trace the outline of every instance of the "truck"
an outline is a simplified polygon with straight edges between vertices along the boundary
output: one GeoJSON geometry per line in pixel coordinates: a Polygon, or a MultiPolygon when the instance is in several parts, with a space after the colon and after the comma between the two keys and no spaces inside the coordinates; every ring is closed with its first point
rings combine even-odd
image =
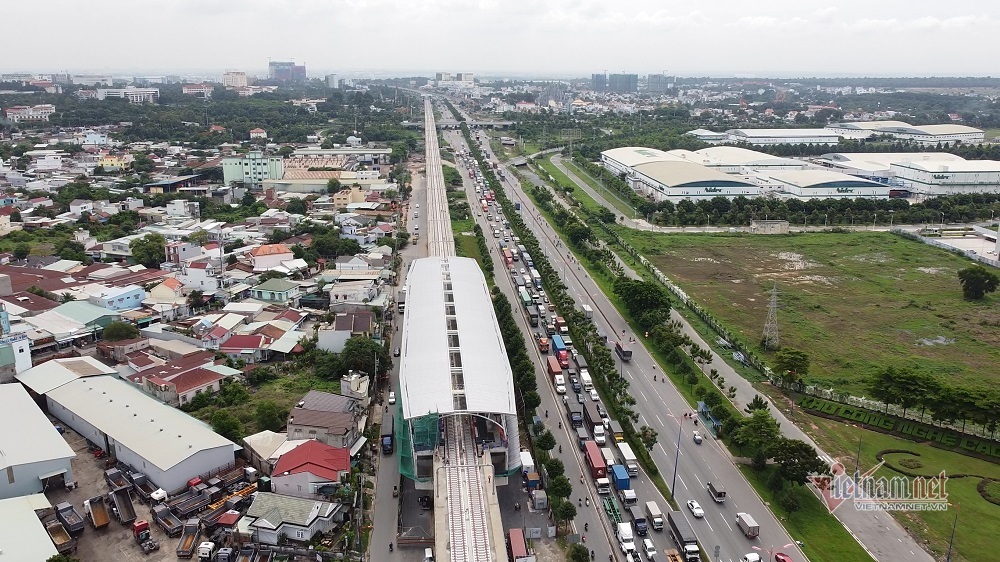
{"type": "Polygon", "coordinates": [[[594,441],[599,445],[605,445],[607,441],[602,419],[597,408],[597,403],[592,401],[587,401],[584,405],[584,411],[585,417],[588,427],[592,429],[594,437],[594,441]]]}
{"type": "Polygon", "coordinates": [[[59,553],[66,553],[71,551],[75,546],[75,542],[66,530],[61,522],[55,518],[45,523],[45,529],[53,543],[59,553]]]}
{"type": "Polygon", "coordinates": [[[602,447],[601,450],[602,456],[605,460],[606,466],[611,466],[618,463],[612,448],[608,447],[602,447]]]}
{"type": "Polygon", "coordinates": [[[121,524],[128,525],[136,520],[136,514],[128,488],[119,488],[108,494],[109,503],[112,507],[112,511],[121,524]]]}
{"type": "Polygon", "coordinates": [[[726,492],[722,486],[718,484],[714,484],[713,482],[707,482],[707,489],[716,503],[721,503],[725,502],[726,498],[726,492]]]}
{"type": "Polygon", "coordinates": [[[753,539],[759,537],[759,527],[755,520],[749,514],[740,512],[736,514],[736,521],[743,534],[748,538],[753,539]]]}
{"type": "Polygon", "coordinates": [[[575,428],[579,428],[583,427],[583,405],[576,401],[565,400],[567,412],[567,418],[571,426],[575,428]]]}
{"type": "Polygon", "coordinates": [[[161,504],[151,507],[151,517],[156,524],[166,533],[168,537],[173,537],[181,534],[183,528],[183,524],[179,518],[173,514],[167,506],[161,504]]]}
{"type": "Polygon", "coordinates": [[[615,489],[620,491],[630,489],[630,479],[626,471],[624,466],[616,464],[611,466],[608,470],[610,478],[615,487],[615,489]]]}
{"type": "Polygon", "coordinates": [[[558,334],[553,334],[551,340],[552,348],[556,357],[560,359],[561,364],[565,361],[565,368],[568,368],[568,350],[562,337],[558,334]]]}
{"type": "Polygon", "coordinates": [[[582,304],[581,308],[586,319],[592,319],[593,317],[593,310],[591,306],[587,304],[582,304]]]}
{"type": "MultiPolygon", "coordinates": [[[[184,523],[176,551],[177,558],[192,558],[198,544],[198,539],[200,535],[200,523],[198,519],[193,518],[188,520],[184,523]]],[[[199,553],[199,559],[201,559],[201,549],[199,545],[198,549],[199,553]]]]}
{"type": "Polygon", "coordinates": [[[538,347],[540,352],[545,353],[549,353],[550,345],[549,338],[544,336],[539,335],[538,340],[538,347]]]}
{"type": "Polygon", "coordinates": [[[73,505],[67,502],[60,502],[55,507],[56,515],[57,519],[61,522],[68,533],[73,534],[81,532],[85,529],[84,521],[73,505]]]}
{"type": "Polygon", "coordinates": [[[128,487],[129,483],[124,474],[118,468],[113,468],[105,471],[105,478],[109,486],[112,491],[118,489],[128,487]]]}
{"type": "Polygon", "coordinates": [[[662,531],[664,524],[663,514],[655,501],[646,501],[645,506],[647,519],[655,531],[662,531]]]}
{"type": "Polygon", "coordinates": [[[632,357],[632,352],[627,344],[620,341],[616,341],[614,346],[615,352],[618,355],[622,362],[630,362],[632,357]]]}
{"type": "Polygon", "coordinates": [[[583,388],[584,392],[590,392],[594,387],[591,375],[590,375],[588,370],[584,369],[580,369],[580,381],[583,388]]]}
{"type": "Polygon", "coordinates": [[[671,537],[679,548],[686,561],[693,562],[698,562],[700,559],[700,551],[695,533],[683,513],[675,511],[671,511],[667,513],[667,519],[670,530],[671,537]]]}
{"type": "Polygon", "coordinates": [[[213,501],[213,497],[220,495],[221,490],[216,486],[211,488],[202,488],[199,493],[172,507],[172,511],[180,518],[186,518],[197,513],[207,507],[213,501]]]}
{"type": "Polygon", "coordinates": [[[555,356],[546,356],[547,373],[553,378],[558,375],[562,375],[562,368],[558,360],[555,356]]]}
{"type": "Polygon", "coordinates": [[[639,468],[637,458],[629,444],[624,442],[619,442],[618,446],[622,459],[622,463],[625,467],[629,475],[634,477],[638,476],[639,468]]]}
{"type": "Polygon", "coordinates": [[[197,552],[199,561],[210,561],[215,560],[215,555],[217,551],[217,546],[214,542],[206,541],[199,544],[197,548],[197,552]]]}
{"type": "Polygon", "coordinates": [[[635,505],[628,508],[629,515],[635,530],[636,535],[641,536],[646,536],[648,533],[648,528],[647,517],[644,511],[639,506],[635,505]]]}
{"type": "Polygon", "coordinates": [[[590,436],[588,432],[585,428],[581,427],[580,428],[576,428],[576,432],[578,444],[578,448],[582,451],[586,452],[586,444],[592,442],[590,436]]]}
{"type": "Polygon", "coordinates": [[[142,550],[144,554],[148,554],[160,548],[159,543],[152,537],[148,521],[144,520],[137,520],[132,525],[133,538],[142,550]]]}
{"type": "Polygon", "coordinates": [[[619,490],[619,496],[621,501],[624,506],[628,507],[637,506],[638,502],[637,494],[634,490],[628,489],[619,490]]]}
{"type": "Polygon", "coordinates": [[[132,482],[132,486],[138,497],[144,503],[150,503],[154,501],[154,496],[161,497],[165,495],[165,491],[154,486],[143,473],[131,472],[127,475],[132,482]]]}
{"type": "Polygon", "coordinates": [[[397,293],[397,298],[396,302],[397,306],[397,312],[400,314],[404,314],[405,308],[407,289],[402,287],[397,293]]]}
{"type": "Polygon", "coordinates": [[[611,434],[613,438],[616,443],[620,443],[624,441],[624,434],[623,429],[620,423],[616,420],[608,420],[606,423],[608,430],[611,434]]]}
{"type": "Polygon", "coordinates": [[[97,496],[84,501],[84,507],[85,515],[95,529],[100,529],[108,526],[110,521],[107,505],[103,496],[97,496]]]}
{"type": "Polygon", "coordinates": [[[631,552],[635,552],[634,536],[631,524],[625,522],[617,523],[616,530],[616,536],[619,542],[622,553],[627,555],[631,552]]]}
{"type": "Polygon", "coordinates": [[[589,366],[583,354],[576,352],[574,355],[574,361],[578,369],[583,370],[588,370],[589,366]]]}
{"type": "Polygon", "coordinates": [[[587,441],[585,445],[586,459],[587,464],[590,469],[592,478],[596,480],[607,476],[607,466],[600,449],[594,441],[587,441]]]}
{"type": "Polygon", "coordinates": [[[563,335],[567,335],[569,333],[567,324],[564,318],[560,316],[561,317],[556,317],[555,322],[556,327],[559,334],[563,335]]]}
{"type": "Polygon", "coordinates": [[[534,285],[536,289],[542,289],[542,279],[540,274],[533,266],[530,270],[530,274],[532,278],[534,285]]]}
{"type": "Polygon", "coordinates": [[[390,455],[394,452],[394,417],[392,413],[385,413],[382,418],[381,433],[380,440],[383,454],[390,455]]]}

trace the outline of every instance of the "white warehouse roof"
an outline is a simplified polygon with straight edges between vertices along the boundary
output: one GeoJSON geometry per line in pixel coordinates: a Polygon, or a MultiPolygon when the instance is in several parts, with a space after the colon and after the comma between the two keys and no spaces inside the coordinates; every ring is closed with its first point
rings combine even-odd
{"type": "Polygon", "coordinates": [[[822,170],[795,170],[793,171],[781,171],[767,172],[768,176],[783,183],[802,188],[837,187],[885,187],[883,184],[834,171],[822,170]]]}
{"type": "Polygon", "coordinates": [[[898,133],[918,135],[947,135],[984,133],[981,129],[963,125],[955,124],[944,124],[913,126],[904,124],[904,126],[900,126],[884,127],[877,130],[877,132],[892,133],[898,133]]]}
{"type": "Polygon", "coordinates": [[[738,186],[756,187],[753,183],[729,174],[691,162],[681,161],[673,162],[653,162],[636,166],[635,171],[667,187],[691,187],[738,186]]]}
{"type": "Polygon", "coordinates": [[[514,399],[513,376],[483,273],[474,259],[453,257],[430,257],[412,261],[407,277],[407,293],[403,332],[405,336],[401,349],[400,390],[404,418],[410,419],[433,413],[474,412],[512,414],[516,412],[514,399]],[[464,392],[456,388],[458,379],[463,380],[464,392]],[[450,295],[445,293],[450,282],[450,295]]]}
{"type": "Polygon", "coordinates": [[[3,524],[0,528],[0,543],[4,560],[19,561],[44,561],[58,553],[42,522],[36,514],[36,510],[52,509],[49,500],[42,494],[33,494],[27,496],[23,496],[0,500],[0,520],[3,524]]]}
{"type": "Polygon", "coordinates": [[[0,408],[4,413],[5,420],[16,421],[17,428],[0,433],[0,470],[15,466],[60,459],[69,459],[75,456],[74,452],[32,399],[21,384],[0,384],[0,408]]]}
{"type": "Polygon", "coordinates": [[[141,392],[129,383],[111,376],[96,376],[73,380],[48,392],[47,397],[165,472],[200,451],[222,447],[237,447],[232,442],[218,434],[202,422],[141,392]]]}
{"type": "Polygon", "coordinates": [[[840,138],[839,134],[831,130],[818,128],[789,128],[785,129],[733,129],[726,132],[735,137],[758,138],[790,138],[813,137],[819,137],[840,138]]]}
{"type": "Polygon", "coordinates": [[[988,160],[963,160],[959,161],[936,161],[902,162],[895,163],[892,165],[913,169],[922,170],[930,172],[952,172],[975,173],[991,173],[1000,172],[1000,161],[988,160]]]}
{"type": "Polygon", "coordinates": [[[877,131],[875,130],[891,127],[911,127],[911,125],[901,121],[883,120],[881,121],[847,122],[829,124],[826,128],[833,129],[850,129],[862,131],[877,131]]]}
{"type": "Polygon", "coordinates": [[[759,166],[804,166],[803,162],[792,159],[779,157],[746,148],[733,146],[715,146],[698,150],[693,153],[699,155],[705,159],[722,165],[759,166]]]}
{"type": "Polygon", "coordinates": [[[675,161],[679,159],[678,157],[666,152],[657,149],[640,147],[622,147],[608,150],[602,152],[602,156],[615,161],[627,167],[632,167],[645,163],[661,161],[675,161]]]}
{"type": "Polygon", "coordinates": [[[916,152],[912,153],[827,153],[818,158],[835,162],[870,162],[882,164],[887,166],[894,163],[928,161],[964,161],[965,159],[957,155],[943,152],[916,152]]]}

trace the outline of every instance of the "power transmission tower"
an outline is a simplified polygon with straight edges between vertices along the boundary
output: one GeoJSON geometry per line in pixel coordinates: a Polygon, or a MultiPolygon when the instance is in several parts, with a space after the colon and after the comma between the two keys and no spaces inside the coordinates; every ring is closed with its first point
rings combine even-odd
{"type": "Polygon", "coordinates": [[[776,285],[772,287],[768,309],[768,313],[763,332],[762,343],[764,348],[770,350],[776,350],[780,348],[780,341],[777,318],[778,296],[776,285]]]}
{"type": "Polygon", "coordinates": [[[579,140],[582,136],[580,129],[562,129],[560,135],[563,141],[569,141],[569,155],[572,159],[573,151],[573,143],[575,140],[579,140]]]}

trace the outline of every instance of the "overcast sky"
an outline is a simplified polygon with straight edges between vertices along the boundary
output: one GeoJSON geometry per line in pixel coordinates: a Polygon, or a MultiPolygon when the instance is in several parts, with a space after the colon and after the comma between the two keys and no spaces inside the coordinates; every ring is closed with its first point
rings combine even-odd
{"type": "Polygon", "coordinates": [[[820,2],[805,0],[708,0],[681,2],[666,0],[159,0],[104,0],[94,3],[74,0],[4,1],[0,40],[0,70],[8,72],[96,72],[152,74],[186,72],[220,73],[226,69],[264,73],[269,59],[304,62],[311,77],[328,73],[426,74],[433,71],[474,72],[480,75],[586,76],[593,72],[662,72],[689,76],[751,74],[759,76],[924,75],[1000,75],[997,39],[1000,35],[1000,3],[987,0],[843,0],[820,2]]]}

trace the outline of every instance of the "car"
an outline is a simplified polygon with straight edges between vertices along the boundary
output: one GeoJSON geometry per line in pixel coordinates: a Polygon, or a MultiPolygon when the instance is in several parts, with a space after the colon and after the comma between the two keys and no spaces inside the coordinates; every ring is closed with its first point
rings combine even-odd
{"type": "Polygon", "coordinates": [[[779,553],[775,553],[774,558],[774,562],[792,562],[792,558],[788,555],[780,552],[779,553]]]}
{"type": "Polygon", "coordinates": [[[419,203],[418,202],[415,206],[416,209],[419,209],[420,207],[419,203]]]}
{"type": "Polygon", "coordinates": [[[609,419],[609,416],[607,412],[602,403],[598,402],[596,405],[596,408],[598,412],[600,417],[603,419],[609,419]]]}
{"type": "Polygon", "coordinates": [[[694,500],[689,500],[685,503],[695,518],[700,518],[704,517],[704,511],[698,502],[694,500]]]}
{"type": "Polygon", "coordinates": [[[389,392],[388,403],[393,406],[396,402],[396,397],[395,392],[389,392]]]}
{"type": "Polygon", "coordinates": [[[585,397],[583,393],[577,393],[576,395],[578,402],[582,404],[583,403],[585,402],[585,397]]]}
{"type": "Polygon", "coordinates": [[[394,353],[393,352],[394,357],[399,357],[401,352],[400,353],[400,348],[396,347],[398,348],[395,348],[394,353]]]}
{"type": "Polygon", "coordinates": [[[570,376],[569,379],[570,386],[573,388],[574,392],[579,393],[581,392],[581,386],[577,377],[575,376],[570,376]]]}
{"type": "Polygon", "coordinates": [[[423,510],[431,510],[433,507],[433,501],[430,495],[418,496],[418,503],[423,510]]]}
{"type": "Polygon", "coordinates": [[[519,271],[522,275],[526,274],[526,272],[525,268],[521,267],[519,271]]]}
{"type": "Polygon", "coordinates": [[[594,389],[590,390],[589,395],[592,401],[597,402],[600,398],[598,392],[595,390],[597,389],[594,389]]]}
{"type": "Polygon", "coordinates": [[[642,545],[642,550],[647,560],[654,560],[657,553],[654,545],[652,540],[647,538],[643,540],[642,545]]]}
{"type": "Polygon", "coordinates": [[[739,562],[761,562],[761,558],[759,554],[755,553],[748,553],[741,558],[739,562]]]}

